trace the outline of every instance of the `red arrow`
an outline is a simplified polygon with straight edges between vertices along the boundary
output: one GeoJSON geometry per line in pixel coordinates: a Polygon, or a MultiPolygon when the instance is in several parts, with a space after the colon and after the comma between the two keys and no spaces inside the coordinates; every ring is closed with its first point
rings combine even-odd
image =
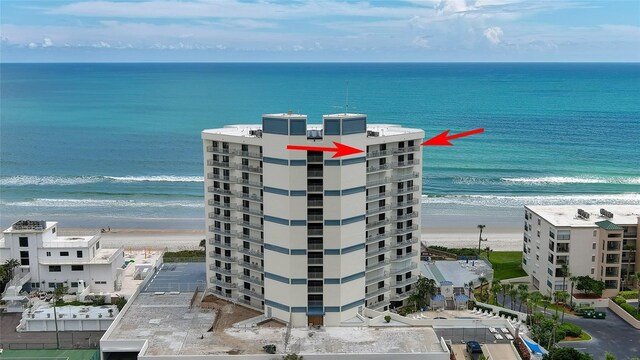
{"type": "Polygon", "coordinates": [[[290,150],[318,151],[325,152],[335,152],[335,154],[331,157],[334,158],[360,153],[365,151],[359,149],[348,146],[337,142],[333,142],[336,148],[326,147],[303,146],[295,145],[287,145],[287,149],[290,150]]]}
{"type": "Polygon", "coordinates": [[[448,135],[450,130],[447,130],[436,136],[426,141],[421,144],[423,146],[454,146],[449,140],[451,140],[476,134],[484,132],[484,128],[479,128],[473,130],[453,135],[448,135]]]}

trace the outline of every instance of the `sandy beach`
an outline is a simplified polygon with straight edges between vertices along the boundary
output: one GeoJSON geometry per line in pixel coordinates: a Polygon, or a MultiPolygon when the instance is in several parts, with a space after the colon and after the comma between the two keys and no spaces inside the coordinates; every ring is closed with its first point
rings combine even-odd
{"type": "MultiPolygon", "coordinates": [[[[147,229],[116,229],[112,228],[110,232],[101,233],[101,246],[109,248],[116,248],[122,246],[129,249],[164,249],[173,250],[197,249],[200,241],[205,238],[205,230],[169,230],[147,229]]],[[[422,242],[428,246],[436,245],[454,248],[468,247],[475,248],[478,244],[478,232],[465,232],[449,228],[425,228],[421,235],[422,242]]],[[[483,232],[483,238],[488,238],[487,242],[482,243],[483,248],[488,246],[497,251],[519,251],[522,246],[522,233],[512,228],[495,228],[483,232]]],[[[75,233],[85,231],[89,234],[90,230],[76,229],[67,229],[75,233]]]]}

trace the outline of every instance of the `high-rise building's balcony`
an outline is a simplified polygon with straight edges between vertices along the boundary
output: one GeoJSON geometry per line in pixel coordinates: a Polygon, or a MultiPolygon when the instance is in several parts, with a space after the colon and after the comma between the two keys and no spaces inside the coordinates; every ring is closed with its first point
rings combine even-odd
{"type": "Polygon", "coordinates": [[[310,178],[322,178],[323,176],[323,170],[307,170],[307,177],[310,178]]]}
{"type": "Polygon", "coordinates": [[[569,244],[557,244],[556,254],[557,253],[569,253],[569,248],[570,250],[569,244]]]}
{"type": "Polygon", "coordinates": [[[366,292],[365,297],[367,299],[371,298],[376,297],[389,291],[390,291],[390,287],[388,286],[383,286],[385,287],[373,289],[369,291],[366,292]]]}
{"type": "Polygon", "coordinates": [[[239,211],[253,215],[259,216],[263,216],[263,211],[258,208],[244,207],[240,205],[235,208],[239,211]]]}
{"type": "Polygon", "coordinates": [[[395,281],[395,283],[392,283],[391,286],[393,288],[397,288],[406,286],[417,282],[418,278],[419,277],[413,276],[411,278],[400,280],[402,281],[395,281]]]}
{"type": "Polygon", "coordinates": [[[217,161],[209,159],[208,161],[207,159],[207,165],[210,166],[224,168],[230,168],[230,164],[229,162],[225,162],[217,161]]]}
{"type": "Polygon", "coordinates": [[[419,253],[416,251],[411,251],[411,252],[400,254],[400,255],[392,253],[391,256],[391,261],[395,262],[397,261],[401,261],[415,257],[419,253]]]}
{"type": "Polygon", "coordinates": [[[215,295],[222,298],[230,299],[232,298],[232,294],[231,293],[227,293],[223,291],[221,291],[214,289],[209,290],[215,295]]]}
{"type": "Polygon", "coordinates": [[[406,187],[392,191],[392,195],[399,195],[408,193],[415,192],[420,190],[420,187],[418,186],[409,186],[411,187],[406,187]]]}
{"type": "Polygon", "coordinates": [[[392,178],[393,182],[405,181],[406,180],[414,179],[419,177],[419,173],[417,172],[412,172],[414,173],[396,175],[392,178]]]}
{"type": "Polygon", "coordinates": [[[400,162],[396,162],[392,163],[392,167],[396,168],[409,167],[417,165],[420,163],[419,159],[412,159],[414,160],[409,160],[400,162]]]}
{"type": "Polygon", "coordinates": [[[390,182],[390,178],[386,177],[385,178],[368,180],[366,186],[369,187],[382,185],[387,184],[390,182]]]}
{"type": "Polygon", "coordinates": [[[320,154],[312,154],[308,153],[307,156],[307,163],[323,163],[323,156],[320,152],[320,154]]]}
{"type": "Polygon", "coordinates": [[[382,300],[369,303],[368,302],[366,307],[373,309],[379,309],[389,305],[390,303],[390,301],[386,297],[382,300]]]}
{"type": "Polygon", "coordinates": [[[309,228],[307,232],[308,235],[311,236],[322,236],[323,234],[323,229],[319,229],[309,228]]]}
{"type": "Polygon", "coordinates": [[[618,277],[620,272],[619,273],[619,268],[615,267],[607,267],[605,270],[605,277],[618,277]]]}
{"type": "Polygon", "coordinates": [[[218,147],[212,146],[208,146],[207,149],[207,151],[211,153],[230,154],[230,152],[229,148],[218,147]]]}
{"type": "Polygon", "coordinates": [[[392,216],[392,220],[395,221],[404,221],[409,219],[416,218],[420,215],[419,214],[418,212],[413,212],[405,214],[402,215],[392,216]]]}
{"type": "Polygon", "coordinates": [[[230,282],[226,282],[222,280],[219,280],[213,277],[210,278],[210,283],[214,284],[223,288],[225,288],[232,289],[237,287],[237,284],[235,283],[230,282]]]}
{"type": "Polygon", "coordinates": [[[247,241],[255,244],[262,245],[263,245],[264,242],[262,238],[258,236],[254,236],[245,234],[240,234],[239,233],[238,238],[244,241],[247,241]]]}
{"type": "Polygon", "coordinates": [[[391,301],[401,301],[407,299],[410,295],[411,297],[412,293],[411,291],[407,291],[399,294],[397,293],[393,293],[391,296],[391,301]]]}
{"type": "Polygon", "coordinates": [[[392,208],[402,208],[415,205],[419,203],[419,199],[415,198],[414,199],[408,200],[401,202],[399,202],[392,204],[392,208]]]}
{"type": "Polygon", "coordinates": [[[239,289],[238,287],[238,292],[242,294],[250,296],[254,298],[260,299],[264,299],[264,295],[250,289],[246,289],[242,287],[240,287],[239,289]]]}
{"type": "Polygon", "coordinates": [[[615,264],[620,263],[620,259],[619,255],[607,255],[606,257],[606,261],[604,261],[608,264],[615,264]]]}
{"type": "Polygon", "coordinates": [[[308,272],[308,278],[311,279],[322,279],[323,277],[323,272],[308,272]]]}
{"type": "Polygon", "coordinates": [[[248,180],[250,179],[237,178],[236,181],[239,185],[240,184],[257,188],[262,188],[263,186],[261,182],[260,181],[248,180]]]}
{"type": "Polygon", "coordinates": [[[232,182],[236,179],[234,178],[236,177],[224,176],[220,174],[216,174],[212,172],[208,172],[210,173],[207,173],[207,179],[220,180],[218,181],[228,182],[232,182]]]}
{"type": "Polygon", "coordinates": [[[606,251],[619,251],[621,248],[621,241],[607,241],[606,251]]]}
{"type": "Polygon", "coordinates": [[[241,275],[237,278],[240,280],[244,281],[257,285],[262,286],[264,285],[264,281],[259,277],[245,275],[241,275]]]}
{"type": "Polygon", "coordinates": [[[208,203],[209,206],[213,206],[226,209],[232,209],[232,205],[231,203],[209,200],[208,203]]]}
{"type": "Polygon", "coordinates": [[[322,193],[323,191],[323,185],[319,184],[311,184],[307,185],[307,191],[311,193],[322,193]]]}
{"type": "Polygon", "coordinates": [[[385,246],[377,248],[370,248],[369,251],[366,252],[366,257],[368,258],[372,257],[385,253],[389,251],[389,247],[385,246]]]}
{"type": "Polygon", "coordinates": [[[256,230],[263,230],[264,227],[263,224],[255,222],[247,221],[239,221],[238,224],[240,226],[250,228],[256,230]]]}
{"type": "Polygon", "coordinates": [[[393,269],[392,268],[390,274],[393,275],[404,273],[412,270],[417,268],[417,264],[416,263],[412,263],[409,265],[393,269]]]}
{"type": "Polygon", "coordinates": [[[389,224],[391,220],[387,219],[383,219],[385,220],[380,220],[369,223],[366,224],[366,229],[370,229],[383,226],[389,224]]]}
{"type": "Polygon", "coordinates": [[[388,211],[391,209],[390,205],[385,205],[387,206],[380,206],[375,208],[367,209],[366,211],[366,215],[373,215],[388,211]]]}
{"type": "Polygon", "coordinates": [[[308,286],[307,289],[308,289],[308,293],[312,293],[321,294],[323,293],[323,286],[308,286]]]}
{"type": "Polygon", "coordinates": [[[209,244],[215,246],[222,248],[222,249],[233,250],[234,248],[230,242],[226,242],[218,240],[216,240],[212,238],[209,239],[209,244]]]}
{"type": "Polygon", "coordinates": [[[257,202],[261,202],[263,201],[263,197],[259,195],[255,194],[246,193],[238,191],[234,193],[237,197],[242,198],[242,199],[257,202]]]}
{"type": "Polygon", "coordinates": [[[379,157],[383,157],[391,155],[393,153],[392,150],[377,150],[373,151],[367,152],[367,156],[366,154],[367,159],[375,158],[379,157]]]}
{"type": "Polygon", "coordinates": [[[207,188],[208,192],[213,193],[230,196],[231,194],[232,196],[232,191],[227,189],[219,188],[217,188],[213,186],[210,186],[207,188]]]}
{"type": "Polygon", "coordinates": [[[374,271],[374,270],[382,268],[389,265],[390,264],[390,260],[388,259],[384,259],[384,260],[376,262],[377,263],[370,263],[366,265],[366,271],[374,271]]]}
{"type": "Polygon", "coordinates": [[[366,171],[368,172],[366,173],[373,173],[381,171],[385,171],[389,169],[390,168],[389,164],[381,164],[377,165],[374,165],[367,167],[366,171]]]}
{"type": "Polygon", "coordinates": [[[236,164],[236,169],[243,171],[255,173],[262,174],[263,170],[263,168],[258,166],[253,166],[240,164],[236,164]]]}
{"type": "Polygon", "coordinates": [[[418,229],[418,225],[413,225],[411,226],[410,226],[402,228],[397,228],[392,230],[392,234],[398,235],[402,235],[407,233],[410,232],[415,231],[418,229]]]}
{"type": "Polygon", "coordinates": [[[373,194],[367,196],[366,199],[367,202],[380,200],[383,199],[388,198],[391,194],[390,190],[385,192],[380,192],[373,194]]]}
{"type": "Polygon", "coordinates": [[[232,236],[236,234],[236,231],[234,231],[227,229],[217,228],[214,226],[209,226],[209,232],[211,232],[227,236],[232,236]]]}
{"type": "Polygon", "coordinates": [[[398,154],[410,152],[414,152],[420,150],[420,146],[408,146],[410,147],[405,147],[393,149],[393,153],[396,154],[398,154]]]}
{"type": "Polygon", "coordinates": [[[224,254],[215,253],[214,251],[210,251],[209,254],[209,255],[211,258],[226,262],[235,262],[237,258],[233,257],[229,257],[222,255],[224,254]]]}
{"type": "Polygon", "coordinates": [[[238,296],[236,300],[236,301],[244,306],[252,308],[260,312],[264,312],[263,306],[259,298],[258,301],[255,301],[247,300],[242,296],[238,296]]]}
{"type": "Polygon", "coordinates": [[[366,240],[366,244],[369,244],[374,243],[389,237],[392,234],[389,232],[384,232],[386,233],[371,235],[369,235],[366,240]]]}
{"type": "Polygon", "coordinates": [[[307,221],[310,222],[323,222],[323,215],[319,214],[308,214],[307,217],[307,221]]]}
{"type": "Polygon", "coordinates": [[[246,255],[259,258],[262,259],[264,255],[262,252],[256,250],[250,249],[245,248],[241,246],[239,246],[238,248],[237,246],[237,251],[245,255],[246,255]]]}
{"type": "Polygon", "coordinates": [[[255,159],[259,160],[262,159],[262,154],[260,153],[245,151],[237,150],[233,150],[231,153],[238,156],[243,157],[255,159]]]}
{"type": "Polygon", "coordinates": [[[236,222],[237,220],[238,219],[234,217],[224,216],[220,214],[217,214],[213,212],[210,212],[208,215],[209,219],[213,219],[218,220],[224,222],[236,222]]]}
{"type": "Polygon", "coordinates": [[[391,247],[394,248],[399,248],[407,246],[418,243],[419,239],[416,237],[412,237],[412,238],[395,243],[392,243],[391,247]]]}
{"type": "Polygon", "coordinates": [[[383,273],[369,277],[366,278],[365,281],[366,286],[385,280],[387,280],[389,277],[389,273],[387,272],[383,272],[383,273]]]}
{"type": "Polygon", "coordinates": [[[320,307],[323,306],[323,300],[308,300],[308,306],[316,306],[320,307]]]}
{"type": "Polygon", "coordinates": [[[312,199],[314,200],[309,199],[308,201],[307,199],[307,206],[310,207],[322,207],[323,205],[323,200],[319,199],[312,199]]]}
{"type": "Polygon", "coordinates": [[[323,257],[308,257],[307,260],[308,264],[311,265],[322,265],[323,263],[323,257]]]}
{"type": "Polygon", "coordinates": [[[248,262],[243,260],[239,260],[237,264],[243,267],[251,269],[256,271],[263,272],[264,270],[263,266],[259,263],[261,262],[248,262]]]}
{"type": "Polygon", "coordinates": [[[215,264],[210,264],[209,267],[210,270],[224,275],[233,275],[237,272],[236,271],[229,269],[220,267],[216,267],[215,264]]]}
{"type": "Polygon", "coordinates": [[[309,243],[307,249],[310,250],[323,250],[323,243],[309,243]]]}

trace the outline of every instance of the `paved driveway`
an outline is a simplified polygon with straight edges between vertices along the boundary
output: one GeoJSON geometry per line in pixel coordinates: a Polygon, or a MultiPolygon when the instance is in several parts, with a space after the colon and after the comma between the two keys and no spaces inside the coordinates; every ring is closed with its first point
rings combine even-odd
{"type": "Polygon", "coordinates": [[[629,359],[633,357],[640,357],[640,330],[635,329],[608,309],[597,309],[607,312],[606,319],[587,319],[567,314],[565,316],[565,322],[569,322],[574,323],[580,326],[594,338],[590,341],[586,342],[561,342],[559,346],[576,348],[578,350],[589,353],[596,359],[604,359],[605,352],[608,351],[615,355],[618,359],[629,359]]]}

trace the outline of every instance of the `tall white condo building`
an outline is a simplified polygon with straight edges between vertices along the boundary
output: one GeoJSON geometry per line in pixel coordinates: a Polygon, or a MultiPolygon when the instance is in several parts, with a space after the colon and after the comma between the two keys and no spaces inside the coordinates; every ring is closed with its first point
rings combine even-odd
{"type": "Polygon", "coordinates": [[[306,115],[284,113],[264,115],[261,125],[236,125],[203,131],[207,228],[207,280],[210,292],[217,296],[262,311],[267,315],[301,327],[310,324],[336,325],[354,318],[361,307],[384,310],[405,303],[417,281],[420,244],[421,142],[425,132],[392,125],[368,125],[364,114],[338,114],[322,116],[322,125],[308,125],[306,115]],[[334,152],[299,151],[287,150],[287,145],[335,147],[334,142],[363,150],[359,153],[333,158],[334,152]]]}

